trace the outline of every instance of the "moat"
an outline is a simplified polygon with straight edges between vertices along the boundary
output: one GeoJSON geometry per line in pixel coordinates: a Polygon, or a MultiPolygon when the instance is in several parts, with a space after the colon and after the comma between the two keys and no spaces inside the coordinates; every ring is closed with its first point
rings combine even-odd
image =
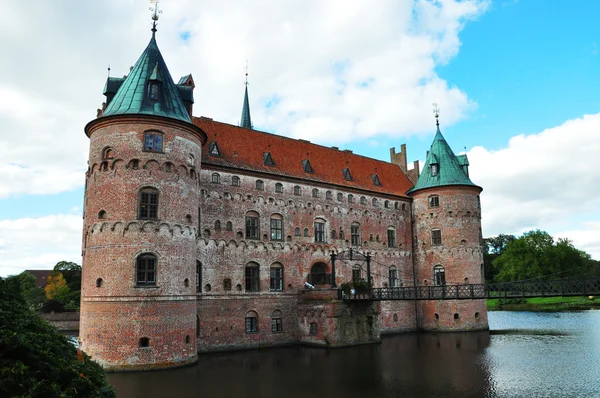
{"type": "Polygon", "coordinates": [[[333,398],[418,397],[600,397],[600,310],[562,313],[489,312],[490,332],[389,335],[379,344],[332,350],[301,347],[291,347],[202,355],[197,365],[174,370],[138,373],[116,373],[108,375],[108,380],[116,389],[118,397],[182,397],[195,396],[218,397],[329,397],[333,398]]]}

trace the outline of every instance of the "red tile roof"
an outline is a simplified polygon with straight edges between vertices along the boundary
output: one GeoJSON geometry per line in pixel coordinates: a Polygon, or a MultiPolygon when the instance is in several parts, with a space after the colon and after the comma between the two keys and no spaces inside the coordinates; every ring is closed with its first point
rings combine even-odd
{"type": "Polygon", "coordinates": [[[413,185],[398,165],[319,145],[302,140],[298,140],[214,121],[206,117],[193,118],[193,122],[207,134],[209,142],[203,147],[202,164],[234,168],[314,181],[398,196],[407,197],[406,193],[413,185]],[[221,157],[209,155],[210,144],[216,141],[221,157]],[[265,166],[264,154],[269,151],[276,166],[265,166]],[[302,162],[309,158],[313,173],[305,173],[302,162]],[[344,168],[349,168],[353,181],[345,180],[343,172],[344,168]],[[376,173],[382,186],[374,185],[372,177],[376,173]]]}
{"type": "Polygon", "coordinates": [[[35,277],[36,277],[36,281],[37,287],[45,287],[46,283],[47,283],[47,279],[51,274],[54,271],[50,270],[26,270],[23,272],[27,272],[31,274],[35,277]]]}

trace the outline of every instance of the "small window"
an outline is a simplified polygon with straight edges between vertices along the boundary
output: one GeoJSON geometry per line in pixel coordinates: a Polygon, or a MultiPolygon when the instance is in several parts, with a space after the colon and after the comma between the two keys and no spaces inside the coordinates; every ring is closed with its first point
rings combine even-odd
{"type": "Polygon", "coordinates": [[[215,223],[215,232],[220,232],[221,230],[221,224],[220,220],[216,220],[215,223]]]}
{"type": "Polygon", "coordinates": [[[159,84],[155,82],[151,82],[150,85],[150,99],[154,100],[158,100],[159,94],[159,84]]]}
{"type": "Polygon", "coordinates": [[[354,201],[354,196],[351,194],[349,194],[348,197],[348,203],[353,203],[354,201]]]}
{"type": "Polygon", "coordinates": [[[322,243],[326,242],[325,235],[325,223],[323,220],[319,220],[314,223],[314,234],[315,242],[322,243]]]}
{"type": "Polygon", "coordinates": [[[276,183],[275,188],[275,192],[278,193],[283,193],[283,184],[279,183],[276,183]]]}
{"type": "Polygon", "coordinates": [[[331,233],[331,237],[333,240],[337,239],[337,235],[335,230],[332,230],[331,233]]]}
{"type": "Polygon", "coordinates": [[[188,335],[187,334],[185,340],[186,344],[190,344],[190,336],[188,335]]]}
{"type": "Polygon", "coordinates": [[[326,199],[328,200],[332,200],[333,196],[331,191],[326,191],[326,199]]]}
{"type": "Polygon", "coordinates": [[[394,266],[393,266],[389,268],[389,286],[393,288],[399,286],[398,279],[398,271],[396,267],[394,266]]]}
{"type": "Polygon", "coordinates": [[[302,163],[304,172],[309,173],[313,173],[313,171],[312,167],[310,163],[310,160],[306,159],[307,160],[303,160],[302,163]]]}
{"type": "Polygon", "coordinates": [[[295,186],[294,189],[294,195],[299,196],[301,195],[301,190],[300,186],[295,186]]]}
{"type": "Polygon", "coordinates": [[[149,338],[147,337],[143,337],[139,339],[139,347],[142,348],[148,348],[149,346],[149,338]]]}
{"type": "Polygon", "coordinates": [[[319,335],[318,334],[318,327],[317,323],[313,322],[311,323],[310,324],[309,334],[313,336],[319,335]]]}
{"type": "Polygon", "coordinates": [[[439,197],[438,195],[432,195],[431,197],[430,195],[428,199],[429,203],[429,207],[432,208],[437,208],[440,206],[439,197]]]}
{"type": "Polygon", "coordinates": [[[438,175],[438,165],[436,164],[432,164],[430,167],[431,172],[431,176],[434,177],[438,175]]]}
{"type": "Polygon", "coordinates": [[[97,288],[101,288],[103,285],[103,280],[102,278],[98,278],[96,281],[96,286],[97,288]]]}
{"type": "Polygon", "coordinates": [[[256,183],[256,189],[260,191],[263,191],[264,189],[264,182],[261,180],[257,180],[256,183]]]}
{"type": "Polygon", "coordinates": [[[226,224],[226,231],[232,231],[232,222],[228,221],[226,224]]]}
{"type": "Polygon", "coordinates": [[[360,204],[365,205],[367,204],[367,200],[366,197],[362,196],[361,196],[360,200],[360,204]]]}
{"type": "Polygon", "coordinates": [[[396,232],[393,228],[389,227],[387,231],[387,243],[388,247],[396,247],[396,232]]]}
{"type": "Polygon", "coordinates": [[[354,246],[359,246],[360,244],[360,228],[359,224],[352,224],[351,227],[351,244],[354,246]]]}
{"type": "Polygon", "coordinates": [[[283,267],[280,263],[276,263],[270,266],[270,291],[283,291],[283,267]]]}
{"type": "Polygon", "coordinates": [[[156,132],[146,132],[145,134],[144,147],[144,151],[160,152],[164,151],[163,150],[163,134],[156,132]]]}
{"type": "Polygon", "coordinates": [[[378,205],[378,203],[377,198],[373,198],[372,201],[372,206],[373,206],[377,207],[378,205]]]}
{"type": "Polygon", "coordinates": [[[440,265],[436,265],[433,270],[434,270],[434,284],[437,286],[442,286],[446,285],[445,271],[444,267],[440,265]]]}
{"type": "Polygon", "coordinates": [[[277,310],[275,310],[272,315],[271,320],[272,332],[274,333],[278,333],[283,331],[282,322],[282,315],[281,311],[277,310]]]}
{"type": "Polygon", "coordinates": [[[137,159],[132,159],[130,163],[132,169],[137,170],[139,169],[139,160],[137,159]]]}
{"type": "Polygon", "coordinates": [[[98,214],[98,219],[105,219],[106,217],[106,211],[104,210],[100,210],[98,214]]]}
{"type": "Polygon", "coordinates": [[[225,291],[229,291],[233,288],[232,287],[231,279],[227,278],[223,280],[223,288],[225,291]]]}
{"type": "Polygon", "coordinates": [[[459,320],[459,314],[458,313],[454,313],[454,320],[459,320]]]}
{"type": "Polygon", "coordinates": [[[220,175],[217,173],[213,173],[211,177],[211,182],[215,184],[219,184],[220,182],[220,175]]]}
{"type": "Polygon", "coordinates": [[[197,261],[196,262],[196,292],[200,292],[200,288],[202,280],[202,266],[201,262],[197,261]]]}
{"type": "Polygon", "coordinates": [[[136,286],[156,286],[156,277],[157,259],[155,255],[151,254],[143,254],[138,256],[136,262],[136,286]]]}
{"type": "Polygon", "coordinates": [[[301,231],[299,227],[296,227],[294,231],[294,235],[298,237],[299,236],[301,236],[301,231]]]}
{"type": "MultiPolygon", "coordinates": [[[[232,186],[240,186],[240,178],[236,176],[233,176],[232,179],[232,186]]],[[[217,175],[217,184],[218,182],[218,173],[217,175]]],[[[214,180],[213,182],[215,182],[214,180]]]]}
{"type": "Polygon", "coordinates": [[[212,156],[220,156],[220,152],[217,143],[214,141],[210,143],[209,148],[209,154],[212,156]]]}
{"type": "Polygon", "coordinates": [[[267,152],[263,154],[263,157],[264,165],[269,166],[275,166],[275,163],[270,152],[267,152]]]}
{"type": "Polygon", "coordinates": [[[283,239],[283,217],[280,215],[272,215],[270,221],[270,226],[271,240],[280,241],[284,240],[283,239]]]}
{"type": "Polygon", "coordinates": [[[398,322],[398,315],[396,314],[393,315],[393,320],[394,322],[398,322]]]}
{"type": "Polygon", "coordinates": [[[245,320],[245,332],[248,333],[257,333],[258,331],[258,317],[257,313],[253,311],[249,311],[246,315],[245,320]]]}
{"type": "Polygon", "coordinates": [[[435,229],[431,231],[431,244],[435,246],[440,245],[442,245],[442,239],[441,230],[437,229],[435,229]]]}
{"type": "Polygon", "coordinates": [[[304,228],[303,235],[305,237],[309,237],[309,232],[308,228],[304,228]]]}
{"type": "Polygon", "coordinates": [[[157,219],[158,215],[159,191],[153,188],[145,188],[139,191],[139,199],[138,218],[143,219],[157,219]]]}
{"type": "Polygon", "coordinates": [[[342,202],[343,200],[343,195],[342,193],[338,193],[337,196],[337,201],[342,202]]]}
{"type": "Polygon", "coordinates": [[[481,203],[480,196],[477,196],[477,208],[480,209],[481,207],[481,203]]]}
{"type": "Polygon", "coordinates": [[[313,198],[317,198],[319,197],[319,193],[318,188],[317,190],[316,188],[312,190],[312,196],[313,198]]]}
{"type": "Polygon", "coordinates": [[[376,186],[381,186],[381,183],[377,174],[374,174],[371,176],[373,184],[376,186]]]}
{"type": "Polygon", "coordinates": [[[259,268],[258,264],[254,263],[249,263],[245,268],[245,287],[246,291],[252,292],[256,292],[260,290],[259,287],[259,268]]]}
{"type": "Polygon", "coordinates": [[[353,181],[353,179],[350,172],[349,168],[344,168],[343,171],[343,175],[345,180],[349,181],[353,181]]]}
{"type": "Polygon", "coordinates": [[[353,282],[357,282],[361,280],[362,276],[361,274],[361,270],[360,266],[356,265],[355,265],[352,270],[352,278],[353,282]]]}
{"type": "Polygon", "coordinates": [[[387,200],[384,201],[384,207],[387,208],[385,209],[390,208],[390,202],[387,200]]]}
{"type": "Polygon", "coordinates": [[[109,147],[108,147],[104,149],[102,153],[102,159],[104,160],[113,159],[113,149],[109,147]]]}
{"type": "Polygon", "coordinates": [[[259,217],[258,213],[254,212],[248,212],[246,216],[246,239],[259,239],[259,217]]]}

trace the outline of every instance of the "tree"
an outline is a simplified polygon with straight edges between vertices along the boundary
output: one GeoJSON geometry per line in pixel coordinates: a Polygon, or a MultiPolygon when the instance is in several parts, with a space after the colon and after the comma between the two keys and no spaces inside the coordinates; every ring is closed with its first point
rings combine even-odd
{"type": "Polygon", "coordinates": [[[37,281],[34,275],[25,271],[20,274],[7,277],[7,279],[13,279],[17,280],[20,286],[27,303],[34,309],[39,309],[43,304],[46,299],[44,289],[37,287],[37,281]]]}
{"type": "Polygon", "coordinates": [[[485,275],[485,280],[489,282],[494,281],[498,272],[498,271],[493,265],[493,261],[502,254],[509,243],[517,239],[514,235],[500,234],[497,236],[483,239],[483,251],[485,275]]]}
{"type": "Polygon", "coordinates": [[[59,261],[53,269],[53,273],[61,273],[63,276],[70,290],[74,292],[81,290],[81,283],[82,267],[76,263],[65,261],[59,261]]]}
{"type": "Polygon", "coordinates": [[[46,286],[45,287],[46,296],[49,300],[52,299],[62,302],[64,304],[68,299],[71,292],[62,274],[61,273],[55,274],[53,273],[48,277],[46,286]]]}
{"type": "Polygon", "coordinates": [[[553,237],[544,231],[536,230],[524,233],[521,237],[509,242],[505,245],[501,255],[492,260],[492,267],[497,270],[496,281],[513,281],[550,276],[555,278],[581,276],[590,272],[593,268],[595,263],[588,254],[575,248],[568,239],[560,239],[555,243],[553,237]]]}
{"type": "Polygon", "coordinates": [[[42,319],[28,306],[17,278],[0,279],[0,351],[0,396],[7,397],[115,397],[114,390],[107,384],[103,369],[88,356],[74,347],[57,329],[42,319]]]}

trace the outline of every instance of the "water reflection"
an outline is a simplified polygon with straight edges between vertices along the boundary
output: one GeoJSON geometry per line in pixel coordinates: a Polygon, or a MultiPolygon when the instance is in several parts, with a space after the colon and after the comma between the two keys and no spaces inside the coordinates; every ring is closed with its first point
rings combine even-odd
{"type": "Polygon", "coordinates": [[[197,366],[169,371],[109,375],[109,382],[117,387],[118,396],[129,397],[172,397],[201,395],[211,397],[371,397],[420,396],[441,397],[445,396],[478,397],[484,396],[489,389],[488,385],[489,373],[486,369],[486,362],[480,360],[490,341],[488,332],[472,333],[432,334],[414,334],[386,337],[381,344],[334,350],[329,350],[301,347],[292,347],[221,354],[203,355],[197,366]]]}

